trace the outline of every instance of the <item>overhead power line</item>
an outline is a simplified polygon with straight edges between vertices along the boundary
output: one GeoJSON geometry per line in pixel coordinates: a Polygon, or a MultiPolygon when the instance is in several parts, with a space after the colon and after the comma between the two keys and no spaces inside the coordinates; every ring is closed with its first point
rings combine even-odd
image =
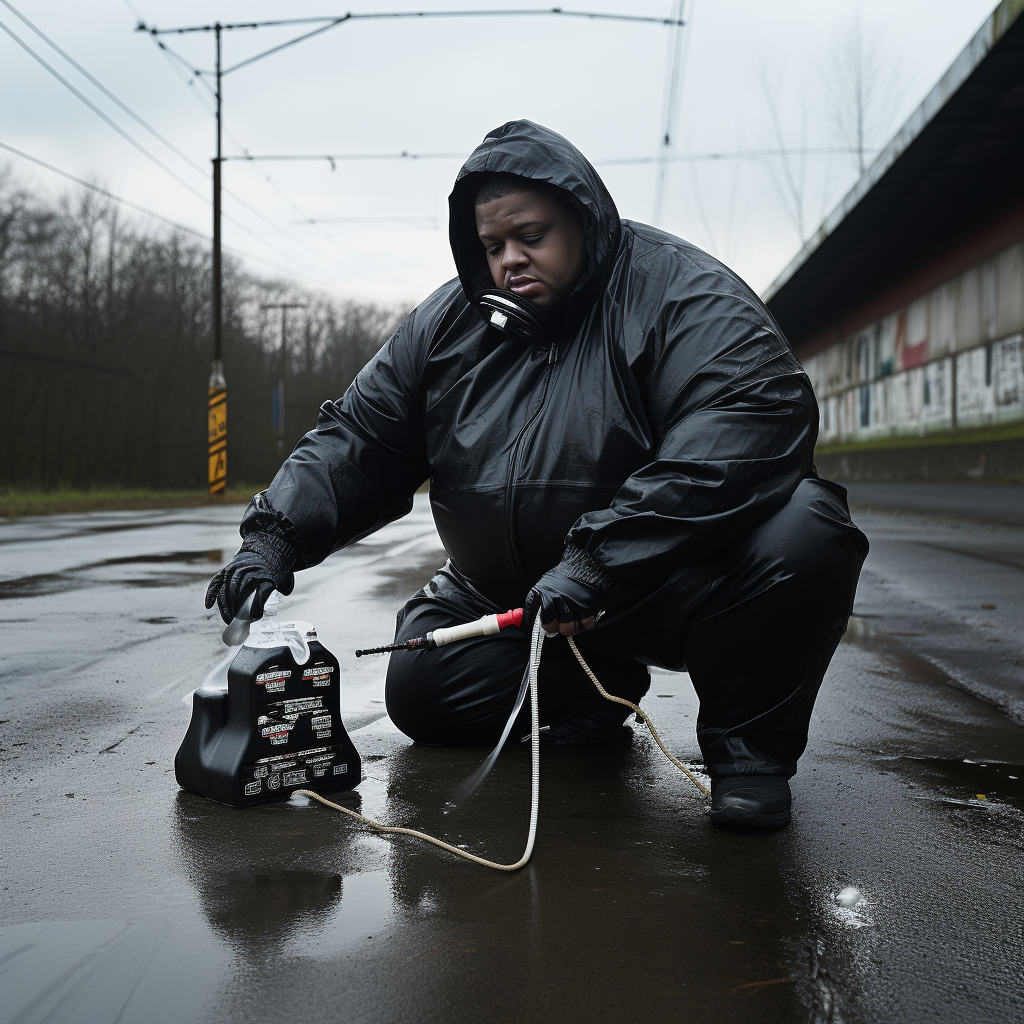
{"type": "MultiPolygon", "coordinates": [[[[332,26],[351,20],[374,19],[414,19],[494,16],[501,17],[522,15],[527,16],[546,15],[550,14],[599,20],[620,20],[669,25],[678,24],[677,19],[654,16],[622,15],[600,12],[572,11],[557,7],[549,8],[425,11],[356,13],[348,12],[343,15],[320,16],[227,23],[220,25],[223,30],[252,29],[264,27],[278,27],[329,22],[332,26]]],[[[166,28],[158,31],[168,34],[183,34],[214,31],[215,25],[211,23],[202,25],[166,28]]],[[[140,26],[148,31],[156,28],[147,26],[140,19],[140,26]]]]}
{"type": "Polygon", "coordinates": [[[0,21],[0,28],[74,95],[139,152],[159,167],[185,189],[205,203],[210,202],[206,197],[129,134],[103,111],[91,101],[8,27],[0,21]]]}
{"type": "MultiPolygon", "coordinates": [[[[855,147],[813,147],[807,148],[758,149],[687,154],[662,154],[599,159],[594,161],[595,165],[603,166],[659,163],[664,160],[671,162],[695,162],[729,160],[755,160],[773,157],[798,155],[809,156],[856,153],[861,151],[855,147]]],[[[430,152],[416,153],[403,150],[399,152],[385,153],[280,154],[242,154],[226,155],[221,158],[226,161],[325,162],[415,160],[463,160],[471,156],[470,152],[430,152]]]]}
{"type": "Polygon", "coordinates": [[[471,154],[467,152],[438,152],[416,153],[403,151],[394,153],[309,154],[245,154],[226,155],[221,158],[226,161],[268,161],[283,162],[324,161],[332,163],[336,161],[397,160],[412,160],[465,159],[471,154]]]}
{"type": "Polygon", "coordinates": [[[98,89],[155,138],[202,175],[206,176],[207,170],[189,156],[133,110],[77,61],[50,38],[7,0],[0,0],[0,2],[98,89]]]}
{"type": "Polygon", "coordinates": [[[626,15],[600,12],[574,11],[555,7],[547,8],[427,11],[346,13],[342,15],[217,24],[209,24],[163,29],[148,25],[140,19],[137,29],[154,35],[185,34],[223,30],[251,29],[318,24],[319,27],[244,60],[223,70],[221,74],[228,74],[285,49],[346,23],[363,20],[389,20],[482,17],[505,17],[551,15],[592,20],[610,20],[674,26],[683,24],[679,19],[652,16],[626,15]]]}
{"type": "MultiPolygon", "coordinates": [[[[0,148],[107,198],[166,224],[174,228],[207,241],[211,238],[209,234],[174,220],[124,197],[118,195],[94,183],[79,177],[1,141],[0,148]]],[[[224,246],[228,251],[239,257],[266,264],[278,271],[291,275],[295,273],[295,267],[286,267],[273,261],[231,246],[224,246]]],[[[335,283],[298,264],[298,268],[308,277],[334,288],[335,283]]],[[[249,232],[256,240],[269,245],[264,239],[249,230],[249,232]]],[[[247,230],[243,225],[237,225],[247,230]]]]}
{"type": "Polygon", "coordinates": [[[668,159],[674,140],[673,134],[676,121],[682,71],[685,63],[683,52],[683,13],[685,0],[673,0],[673,14],[677,20],[677,24],[672,34],[670,42],[671,63],[668,78],[665,105],[665,128],[661,144],[659,166],[655,189],[654,213],[651,221],[657,226],[660,222],[661,212],[667,172],[668,159]]]}
{"type": "Polygon", "coordinates": [[[594,161],[595,164],[603,166],[651,164],[664,160],[670,162],[695,162],[733,160],[758,160],[773,157],[782,157],[795,155],[812,156],[857,153],[859,149],[848,147],[814,147],[810,148],[785,148],[715,152],[696,154],[659,155],[615,158],[594,161]]]}
{"type": "Polygon", "coordinates": [[[1,141],[0,147],[32,163],[42,167],[60,176],[116,202],[132,208],[146,215],[163,222],[175,228],[205,239],[210,236],[204,233],[165,216],[123,197],[117,195],[88,180],[79,177],[1,141]]]}
{"type": "MultiPolygon", "coordinates": [[[[4,24],[0,21],[0,28],[83,103],[143,155],[206,205],[210,205],[210,199],[175,172],[128,133],[4,24]]],[[[236,202],[276,231],[319,259],[329,258],[308,243],[277,223],[257,208],[232,191],[225,188],[225,192],[236,202]]],[[[121,107],[131,113],[130,109],[61,50],[53,46],[121,107]]],[[[225,218],[241,230],[262,242],[258,235],[237,219],[225,213],[225,218]]],[[[205,174],[202,168],[189,160],[190,164],[205,174]]],[[[6,6],[12,6],[5,0],[0,0],[6,6]]],[[[159,133],[150,128],[159,138],[159,133]]],[[[133,114],[142,123],[142,119],[133,114]]]]}
{"type": "Polygon", "coordinates": [[[434,225],[440,224],[441,218],[430,216],[348,216],[342,217],[305,218],[290,221],[291,223],[302,224],[347,223],[428,223],[434,225]]]}
{"type": "MultiPolygon", "coordinates": [[[[212,274],[213,282],[213,355],[209,385],[212,405],[223,411],[226,398],[226,386],[223,367],[222,324],[221,220],[222,173],[225,156],[223,149],[223,80],[225,76],[337,26],[354,20],[419,19],[446,17],[480,17],[538,15],[564,15],[612,21],[653,23],[663,25],[677,24],[671,19],[609,13],[565,11],[561,8],[544,9],[377,12],[362,14],[347,13],[341,16],[232,23],[214,23],[161,30],[140,20],[136,29],[153,37],[199,32],[212,34],[215,48],[214,70],[204,72],[196,67],[194,74],[214,78],[216,109],[215,156],[213,162],[213,213],[214,217],[212,274]],[[235,29],[257,29],[263,27],[314,23],[318,27],[226,68],[222,56],[223,34],[235,29]]],[[[210,492],[217,493],[226,486],[226,418],[210,412],[210,492]]]]}

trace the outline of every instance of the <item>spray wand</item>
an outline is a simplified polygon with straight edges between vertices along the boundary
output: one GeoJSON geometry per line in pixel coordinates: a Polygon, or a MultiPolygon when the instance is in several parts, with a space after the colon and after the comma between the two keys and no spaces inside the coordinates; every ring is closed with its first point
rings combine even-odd
{"type": "Polygon", "coordinates": [[[454,626],[439,628],[422,636],[405,641],[375,648],[355,651],[355,657],[400,651],[430,649],[443,646],[456,641],[478,636],[492,635],[509,626],[521,626],[524,609],[518,608],[504,613],[487,615],[475,621],[454,626]]]}

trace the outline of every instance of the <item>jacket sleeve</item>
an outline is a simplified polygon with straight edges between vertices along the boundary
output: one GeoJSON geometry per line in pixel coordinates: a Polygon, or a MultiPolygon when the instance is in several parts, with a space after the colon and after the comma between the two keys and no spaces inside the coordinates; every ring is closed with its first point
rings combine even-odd
{"type": "Polygon", "coordinates": [[[627,479],[607,508],[583,515],[567,537],[567,557],[587,556],[607,587],[646,585],[706,556],[770,516],[787,500],[811,469],[818,426],[818,408],[809,382],[791,348],[754,295],[713,288],[712,293],[667,304],[653,327],[647,403],[656,441],[656,458],[627,479]]]}
{"type": "Polygon", "coordinates": [[[429,341],[417,327],[415,310],[373,359],[362,370],[340,400],[325,403],[320,410],[316,428],[301,439],[266,491],[257,494],[247,509],[240,528],[243,538],[255,533],[273,536],[295,570],[318,564],[334,550],[367,535],[411,511],[413,494],[429,475],[418,398],[418,384],[429,341]]]}

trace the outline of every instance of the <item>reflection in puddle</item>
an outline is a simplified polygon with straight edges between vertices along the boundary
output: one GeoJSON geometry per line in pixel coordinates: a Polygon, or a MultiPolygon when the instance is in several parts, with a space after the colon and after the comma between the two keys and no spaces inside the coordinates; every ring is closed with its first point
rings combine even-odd
{"type": "Polygon", "coordinates": [[[344,902],[338,901],[331,909],[331,915],[312,943],[307,937],[293,943],[295,954],[311,954],[319,958],[328,958],[358,946],[365,940],[382,937],[395,913],[394,898],[386,871],[370,871],[346,876],[344,902]]]}
{"type": "MultiPolygon", "coordinates": [[[[299,814],[287,803],[239,812],[182,791],[175,805],[178,850],[211,931],[228,945],[249,968],[288,956],[324,955],[344,949],[368,935],[378,934],[393,911],[393,899],[385,871],[364,869],[358,856],[338,856],[366,839],[356,830],[335,831],[332,820],[311,812],[299,814]],[[327,848],[311,867],[295,864],[295,850],[308,854],[323,843],[327,848]],[[344,872],[332,869],[344,863],[344,872]]],[[[359,794],[343,794],[357,800],[359,794]]]]}
{"type": "Polygon", "coordinates": [[[948,799],[969,805],[1004,804],[1024,810],[1024,765],[993,761],[978,761],[970,759],[951,759],[905,756],[886,759],[885,763],[914,776],[931,788],[936,789],[948,799]]]}
{"type": "Polygon", "coordinates": [[[342,877],[338,874],[275,868],[271,870],[234,871],[210,880],[199,892],[204,913],[214,931],[239,952],[249,956],[277,956],[282,943],[297,936],[317,934],[341,903],[343,888],[342,877]]]}
{"type": "Polygon", "coordinates": [[[213,564],[218,565],[222,562],[223,549],[209,549],[198,551],[184,551],[121,557],[108,559],[82,567],[86,569],[115,565],[143,564],[175,562],[187,564],[213,564]]]}
{"type": "Polygon", "coordinates": [[[869,617],[855,615],[851,615],[849,619],[847,629],[840,642],[849,643],[859,643],[868,639],[874,635],[874,628],[869,617]]]}
{"type": "Polygon", "coordinates": [[[373,596],[377,599],[406,601],[429,582],[438,570],[439,566],[444,564],[444,552],[432,547],[401,568],[391,567],[380,572],[381,581],[375,589],[373,596]]]}
{"type": "Polygon", "coordinates": [[[150,588],[156,587],[190,585],[209,574],[211,564],[219,566],[223,560],[223,549],[198,550],[119,557],[88,564],[57,573],[47,573],[20,577],[0,582],[0,600],[41,597],[101,585],[115,585],[150,588]],[[113,568],[131,566],[202,566],[198,571],[175,571],[164,568],[131,572],[109,572],[113,568]]]}

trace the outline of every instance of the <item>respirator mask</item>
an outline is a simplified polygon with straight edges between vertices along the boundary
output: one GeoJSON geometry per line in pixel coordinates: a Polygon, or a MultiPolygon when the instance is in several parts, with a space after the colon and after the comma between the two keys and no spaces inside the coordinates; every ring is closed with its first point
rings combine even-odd
{"type": "Polygon", "coordinates": [[[490,325],[507,335],[536,344],[546,344],[551,341],[554,332],[550,321],[545,313],[538,305],[508,289],[493,288],[479,290],[474,299],[490,325]]]}

